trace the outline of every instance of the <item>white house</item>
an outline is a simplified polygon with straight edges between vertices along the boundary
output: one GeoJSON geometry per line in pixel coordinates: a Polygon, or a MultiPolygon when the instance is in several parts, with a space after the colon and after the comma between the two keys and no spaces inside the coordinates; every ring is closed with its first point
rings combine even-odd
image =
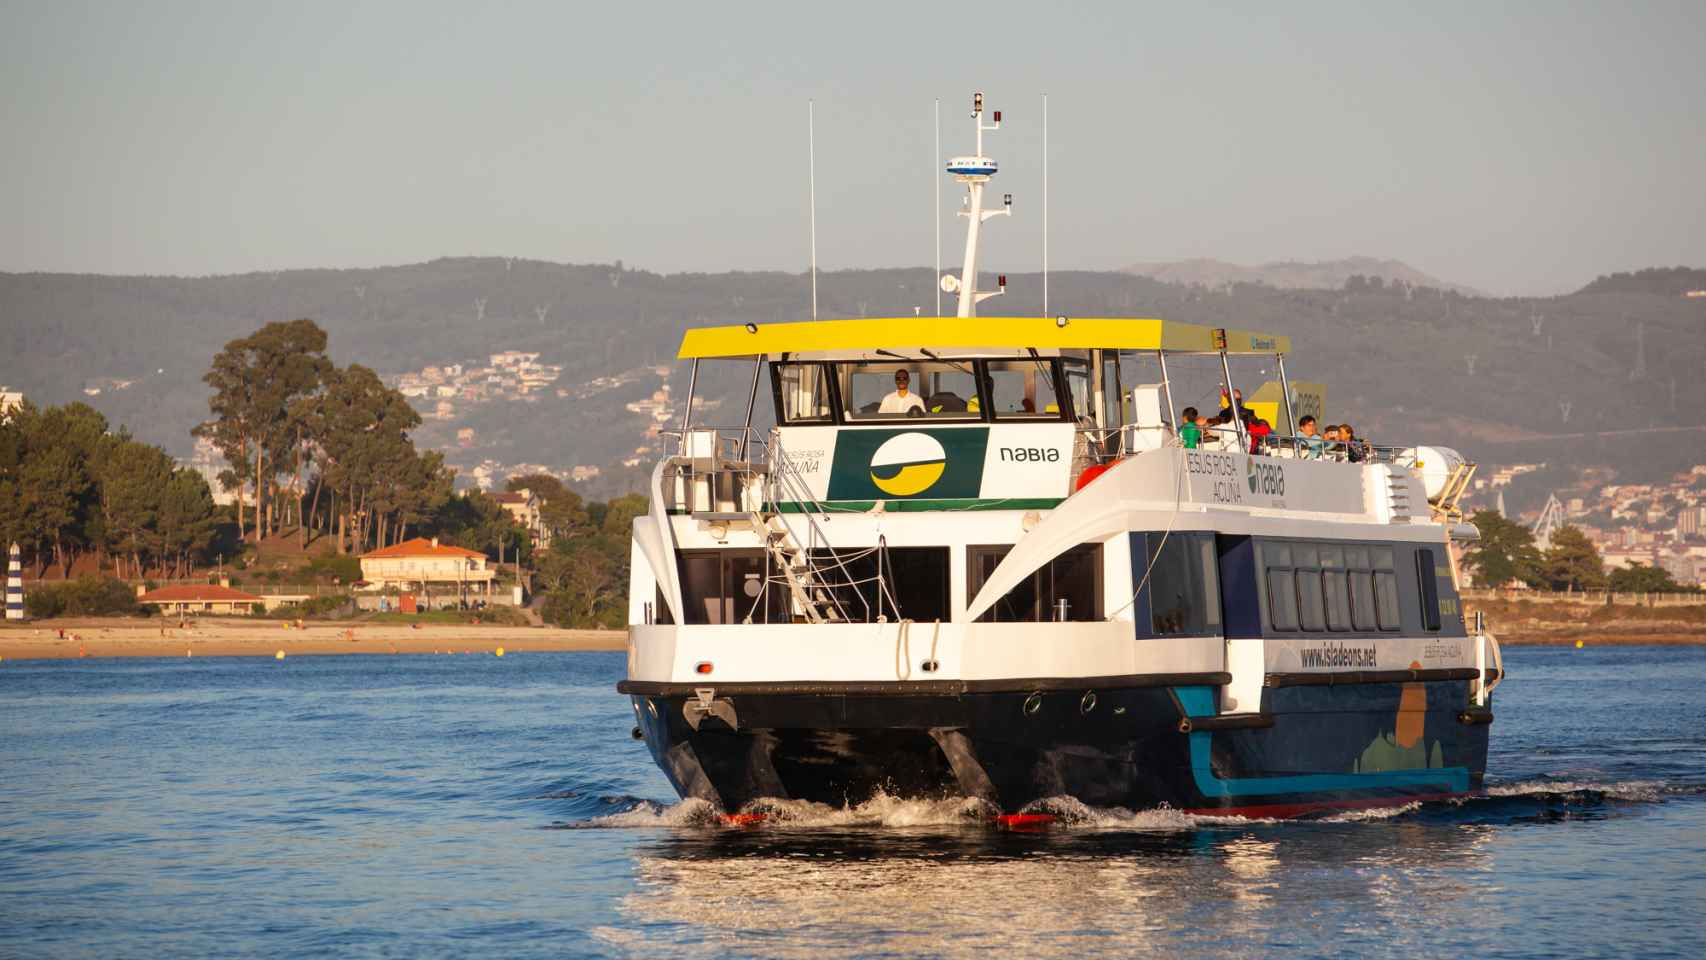
{"type": "Polygon", "coordinates": [[[479,591],[489,596],[496,572],[489,568],[486,556],[478,552],[439,543],[438,539],[415,538],[399,544],[370,552],[360,557],[363,579],[377,589],[394,588],[405,590],[422,589],[430,592],[436,589],[452,589],[461,592],[479,591]]]}

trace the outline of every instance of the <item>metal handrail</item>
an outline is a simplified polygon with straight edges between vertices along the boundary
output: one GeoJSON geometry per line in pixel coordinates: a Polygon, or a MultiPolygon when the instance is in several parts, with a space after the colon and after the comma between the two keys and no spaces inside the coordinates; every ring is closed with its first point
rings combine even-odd
{"type": "MultiPolygon", "coordinates": [[[[801,545],[807,564],[814,562],[809,552],[820,542],[829,550],[834,564],[844,577],[843,587],[853,585],[854,577],[834,549],[815,517],[815,512],[822,512],[822,506],[813,496],[808,486],[788,458],[778,435],[773,433],[769,446],[770,459],[765,489],[765,506],[767,511],[778,518],[796,544],[801,542],[785,514],[780,510],[781,496],[786,495],[793,502],[805,505],[800,515],[805,518],[809,532],[808,542],[801,545]]],[[[851,620],[835,592],[831,589],[828,596],[844,620],[851,620]]],[[[869,622],[870,606],[861,593],[855,592],[864,608],[864,622],[869,622]]],[[[831,588],[838,585],[825,583],[831,588]]]]}

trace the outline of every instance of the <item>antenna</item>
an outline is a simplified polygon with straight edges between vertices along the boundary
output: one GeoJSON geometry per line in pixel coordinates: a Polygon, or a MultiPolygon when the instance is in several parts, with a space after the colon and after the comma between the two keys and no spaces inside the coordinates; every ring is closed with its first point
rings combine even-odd
{"type": "Polygon", "coordinates": [[[1000,129],[1001,111],[993,111],[993,124],[984,124],[982,116],[984,108],[983,94],[975,93],[973,103],[972,117],[976,134],[976,151],[975,155],[952,157],[946,165],[946,171],[968,187],[960,215],[968,218],[968,224],[964,263],[961,277],[942,275],[938,285],[945,292],[958,294],[957,317],[975,316],[977,302],[1006,292],[1002,283],[996,291],[980,292],[976,289],[978,244],[981,222],[992,217],[1011,214],[1011,194],[1005,195],[1001,207],[986,211],[983,206],[983,188],[998,170],[998,163],[983,153],[983,134],[1000,129]]]}
{"type": "Polygon", "coordinates": [[[814,321],[818,319],[817,264],[815,217],[815,108],[813,100],[808,99],[808,146],[810,225],[810,260],[812,317],[814,321]]]}
{"type": "MultiPolygon", "coordinates": [[[[933,176],[935,199],[933,207],[933,217],[935,229],[935,276],[941,276],[941,257],[940,178],[933,176]]],[[[941,155],[940,144],[940,98],[935,98],[934,145],[931,161],[933,166],[941,155]]],[[[942,288],[938,285],[936,293],[936,316],[941,317],[941,302],[942,288]]]]}
{"type": "Polygon", "coordinates": [[[1044,316],[1050,315],[1049,304],[1049,203],[1048,180],[1048,96],[1045,92],[1042,96],[1042,311],[1044,316]]]}

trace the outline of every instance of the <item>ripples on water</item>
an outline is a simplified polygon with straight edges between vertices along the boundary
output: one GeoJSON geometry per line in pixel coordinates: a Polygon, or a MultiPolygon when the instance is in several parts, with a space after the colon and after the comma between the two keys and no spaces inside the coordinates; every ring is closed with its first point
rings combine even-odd
{"type": "Polygon", "coordinates": [[[612,688],[623,667],[620,654],[0,663],[0,955],[767,955],[1054,955],[1701,956],[1706,922],[1706,649],[1515,649],[1506,656],[1514,678],[1499,691],[1486,796],[1286,823],[1090,808],[1063,796],[1040,806],[1059,820],[1042,831],[996,830],[977,801],[876,798],[849,809],[766,801],[761,825],[730,828],[702,801],[676,802],[640,744],[627,738],[632,714],[612,688]]]}

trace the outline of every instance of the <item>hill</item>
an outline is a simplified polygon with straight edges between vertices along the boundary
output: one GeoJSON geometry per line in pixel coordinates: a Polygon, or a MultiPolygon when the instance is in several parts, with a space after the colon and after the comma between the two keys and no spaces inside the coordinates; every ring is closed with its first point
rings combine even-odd
{"type": "Polygon", "coordinates": [[[1600,276],[1581,290],[1582,293],[1642,293],[1671,296],[1683,296],[1695,291],[1706,291],[1706,269],[1694,269],[1683,267],[1651,268],[1633,272],[1623,272],[1600,276]]]}
{"type": "Polygon", "coordinates": [[[1258,284],[1280,289],[1342,289],[1352,277],[1378,278],[1385,284],[1448,290],[1468,295],[1479,295],[1474,289],[1444,282],[1398,261],[1358,256],[1338,260],[1309,263],[1291,261],[1249,266],[1202,258],[1170,262],[1133,264],[1122,271],[1169,283],[1220,289],[1231,284],[1258,284]]]}
{"type": "MultiPolygon", "coordinates": [[[[190,427],[208,414],[202,374],[221,345],[272,320],[310,317],[326,328],[336,363],[363,362],[391,379],[448,363],[483,369],[497,352],[538,353],[537,363],[560,368],[546,388],[522,394],[499,383],[474,400],[458,388],[448,419],[434,420],[439,383],[416,402],[429,418],[416,437],[467,472],[480,463],[600,466],[604,472],[579,488],[598,497],[637,487],[643,464],[625,468],[656,415],[645,404],[665,381],[684,390],[686,369],[672,359],[683,329],[691,325],[802,319],[810,302],[807,276],[781,273],[659,274],[615,264],[566,264],[493,258],[454,258],[407,266],[197,278],[0,274],[0,380],[39,403],[88,402],[141,438],[183,457],[191,452],[190,427]]],[[[1354,289],[1283,289],[1245,282],[1207,289],[1118,272],[1058,272],[1052,275],[1051,309],[1080,315],[1149,316],[1290,334],[1297,353],[1286,362],[1293,378],[1326,382],[1330,417],[1350,420],[1376,442],[1421,438],[1453,445],[1487,461],[1612,462],[1635,472],[1698,461],[1701,434],[1623,434],[1639,428],[1706,425],[1706,327],[1701,301],[1640,291],[1590,291],[1544,299],[1491,299],[1428,287],[1363,284],[1354,289]]],[[[932,270],[921,268],[820,274],[821,315],[906,315],[936,308],[932,270]]],[[[725,403],[714,419],[739,421],[750,369],[714,363],[701,384],[725,403]]],[[[985,304],[987,314],[1034,315],[1040,312],[1040,277],[1010,273],[1009,295],[985,304]]],[[[1238,373],[1253,384],[1274,374],[1255,369],[1238,373]]]]}

